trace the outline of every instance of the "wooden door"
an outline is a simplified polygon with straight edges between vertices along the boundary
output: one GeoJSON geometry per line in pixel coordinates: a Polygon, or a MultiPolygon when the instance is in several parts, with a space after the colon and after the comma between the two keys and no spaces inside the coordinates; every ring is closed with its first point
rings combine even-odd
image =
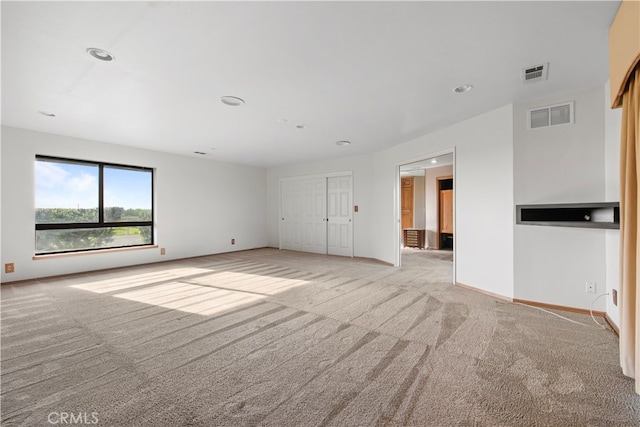
{"type": "Polygon", "coordinates": [[[352,178],[350,174],[346,176],[329,177],[327,180],[327,252],[331,255],[352,256],[352,194],[352,178]]]}
{"type": "Polygon", "coordinates": [[[450,190],[440,190],[440,233],[446,233],[453,234],[453,190],[449,189],[450,190]]]}
{"type": "Polygon", "coordinates": [[[454,221],[454,198],[453,181],[452,177],[442,177],[437,179],[438,197],[437,196],[438,206],[438,234],[437,239],[438,245],[438,249],[453,249],[454,221]]]}
{"type": "Polygon", "coordinates": [[[414,177],[401,177],[401,231],[408,228],[413,228],[414,224],[414,190],[413,185],[414,177]]]}

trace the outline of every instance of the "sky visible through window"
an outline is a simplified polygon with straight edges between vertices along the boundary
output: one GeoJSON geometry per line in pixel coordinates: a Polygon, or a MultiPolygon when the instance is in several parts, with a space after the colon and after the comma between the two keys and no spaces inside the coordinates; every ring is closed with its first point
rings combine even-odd
{"type": "MultiPolygon", "coordinates": [[[[43,161],[35,161],[35,170],[36,208],[51,208],[90,209],[98,207],[98,166],[59,162],[43,161]]],[[[104,197],[105,207],[117,206],[127,209],[151,209],[151,172],[110,167],[106,166],[104,172],[104,197]]]]}

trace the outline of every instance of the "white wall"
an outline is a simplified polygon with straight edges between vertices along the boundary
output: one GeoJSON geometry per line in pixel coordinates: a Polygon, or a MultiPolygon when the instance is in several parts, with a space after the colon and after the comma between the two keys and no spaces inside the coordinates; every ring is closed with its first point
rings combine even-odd
{"type": "MultiPolygon", "coordinates": [[[[604,108],[605,130],[605,201],[620,201],[620,145],[622,113],[621,109],[611,110],[610,105],[610,86],[608,81],[605,85],[604,108]]],[[[606,252],[606,290],[609,294],[606,298],[606,311],[610,319],[619,327],[619,306],[614,305],[611,294],[614,289],[619,290],[620,275],[619,254],[620,234],[619,230],[605,230],[606,252]]]]}
{"type": "Polygon", "coordinates": [[[360,213],[354,214],[355,256],[375,258],[392,264],[396,262],[397,250],[396,242],[398,201],[398,166],[417,160],[432,157],[454,148],[456,153],[456,273],[458,282],[511,298],[513,291],[513,195],[512,106],[508,105],[373,155],[348,157],[334,160],[268,169],[267,180],[269,246],[279,247],[279,180],[285,177],[330,173],[352,170],[354,179],[354,204],[360,205],[360,213]]]}
{"type": "Polygon", "coordinates": [[[438,201],[439,195],[437,187],[437,177],[453,176],[453,166],[451,165],[425,169],[425,181],[426,203],[426,232],[427,246],[432,249],[438,247],[438,220],[439,214],[438,210],[439,200],[438,201]]]}
{"type": "Polygon", "coordinates": [[[15,262],[16,273],[2,275],[3,282],[144,263],[261,247],[267,245],[266,222],[266,170],[262,169],[181,156],[7,127],[2,127],[2,198],[2,263],[15,262]],[[159,249],[139,250],[110,253],[98,253],[33,261],[34,249],[34,160],[37,154],[151,167],[155,169],[156,244],[166,249],[166,256],[160,256],[159,249]],[[230,245],[230,238],[236,238],[236,245],[230,245]]]}
{"type": "MultiPolygon", "coordinates": [[[[235,165],[6,127],[2,127],[1,162],[2,204],[1,251],[2,263],[15,262],[16,274],[2,274],[2,282],[253,248],[279,245],[279,188],[280,178],[350,171],[353,175],[354,203],[360,210],[354,214],[354,255],[395,263],[397,254],[398,166],[455,150],[455,206],[456,282],[504,296],[589,309],[594,295],[583,292],[585,280],[596,281],[600,293],[617,287],[618,231],[514,225],[514,204],[618,200],[618,144],[620,128],[620,111],[609,111],[603,87],[503,107],[377,153],[268,169],[235,165]],[[157,245],[167,248],[167,256],[159,256],[159,249],[97,254],[33,261],[34,159],[37,154],[155,167],[157,245]],[[575,125],[526,131],[526,109],[570,100],[575,100],[575,125]],[[232,237],[238,242],[234,247],[229,244],[232,237]]],[[[618,310],[603,298],[593,308],[606,311],[617,322],[618,310]]]]}
{"type": "Polygon", "coordinates": [[[460,283],[511,298],[513,287],[513,150],[512,105],[507,105],[376,154],[374,158],[374,221],[377,239],[373,241],[373,257],[393,263],[397,254],[392,244],[397,227],[394,221],[396,213],[393,199],[397,197],[394,179],[397,165],[438,155],[455,147],[455,232],[456,280],[460,283]]]}
{"type": "MultiPolygon", "coordinates": [[[[601,202],[605,199],[604,123],[603,87],[597,88],[514,104],[514,183],[516,204],[590,202],[601,202]],[[527,109],[560,103],[567,101],[575,101],[575,124],[527,130],[527,109]]],[[[605,292],[606,277],[605,264],[605,230],[579,228],[515,225],[515,298],[552,304],[588,309],[597,295],[605,292]],[[597,294],[585,292],[585,281],[596,281],[597,294]]],[[[599,298],[593,309],[603,311],[605,306],[604,298],[599,298]]]]}

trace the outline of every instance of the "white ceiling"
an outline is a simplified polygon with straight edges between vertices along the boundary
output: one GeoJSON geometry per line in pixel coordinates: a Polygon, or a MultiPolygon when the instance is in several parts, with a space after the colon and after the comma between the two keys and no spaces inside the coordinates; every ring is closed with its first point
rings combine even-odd
{"type": "Polygon", "coordinates": [[[193,156],[194,151],[206,152],[206,158],[266,167],[373,152],[384,149],[511,102],[602,85],[608,79],[607,32],[620,1],[519,2],[2,2],[2,124],[23,128],[193,156]],[[521,68],[549,61],[549,80],[522,86],[521,68]],[[115,55],[116,61],[101,62],[84,53],[90,46],[104,49],[115,55]],[[247,102],[243,107],[227,107],[219,101],[225,95],[239,96],[247,102]],[[475,89],[465,94],[454,94],[452,88],[469,82],[475,89]],[[40,110],[56,113],[55,119],[35,113],[40,110]],[[351,146],[336,146],[337,140],[350,140],[351,146]]]}

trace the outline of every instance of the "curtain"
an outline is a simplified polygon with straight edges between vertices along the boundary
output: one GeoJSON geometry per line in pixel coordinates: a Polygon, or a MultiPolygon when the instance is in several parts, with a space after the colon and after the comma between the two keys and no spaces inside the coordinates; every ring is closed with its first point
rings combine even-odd
{"type": "Polygon", "coordinates": [[[638,224],[640,220],[640,210],[638,194],[640,162],[640,65],[636,65],[635,69],[629,78],[627,87],[622,96],[622,109],[621,149],[620,168],[621,180],[620,219],[621,223],[620,232],[621,250],[620,254],[621,270],[620,299],[620,362],[624,375],[635,379],[635,391],[640,395],[640,295],[638,288],[640,273],[638,258],[640,251],[640,237],[638,233],[638,224]]]}

